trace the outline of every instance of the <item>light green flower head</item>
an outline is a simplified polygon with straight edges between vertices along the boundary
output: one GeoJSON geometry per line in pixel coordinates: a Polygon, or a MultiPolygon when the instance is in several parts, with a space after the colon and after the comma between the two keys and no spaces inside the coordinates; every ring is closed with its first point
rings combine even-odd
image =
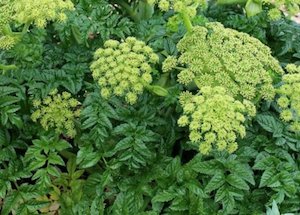
{"type": "Polygon", "coordinates": [[[202,154],[207,154],[214,148],[220,151],[226,151],[232,154],[238,147],[236,140],[239,137],[243,138],[246,134],[246,130],[244,124],[247,116],[251,117],[255,115],[255,106],[250,102],[246,100],[243,103],[235,99],[227,93],[225,88],[221,87],[209,87],[207,86],[200,89],[199,93],[196,95],[192,95],[191,93],[187,92],[182,93],[180,97],[180,102],[183,108],[183,114],[178,121],[178,125],[182,127],[189,126],[190,133],[189,138],[192,142],[199,143],[199,149],[202,154]]]}
{"type": "Polygon", "coordinates": [[[39,121],[45,130],[54,129],[58,134],[65,133],[68,137],[73,137],[76,135],[75,124],[75,119],[79,117],[80,113],[80,109],[78,108],[80,104],[76,99],[72,98],[70,93],[64,91],[62,94],[58,94],[58,92],[55,88],[48,96],[41,100],[34,100],[33,105],[36,110],[32,113],[31,118],[34,122],[39,121]]]}
{"type": "Polygon", "coordinates": [[[280,97],[278,98],[277,103],[281,109],[281,113],[280,115],[282,120],[290,123],[290,130],[294,131],[295,132],[300,132],[300,95],[300,66],[297,66],[293,64],[290,64],[286,66],[287,73],[289,74],[285,74],[282,79],[283,84],[277,89],[277,93],[278,93],[280,97]]]}
{"type": "Polygon", "coordinates": [[[186,69],[182,70],[178,76],[178,81],[184,85],[188,85],[194,81],[198,87],[209,86],[224,86],[229,93],[235,97],[241,97],[251,101],[257,98],[262,98],[268,100],[272,100],[275,94],[275,90],[273,86],[273,82],[272,75],[276,74],[280,75],[284,73],[276,59],[272,57],[270,49],[258,40],[248,35],[229,28],[224,28],[222,24],[218,23],[209,23],[204,27],[198,26],[193,28],[192,32],[188,33],[178,44],[178,50],[182,53],[178,60],[179,64],[185,65],[186,69]]]}
{"type": "Polygon", "coordinates": [[[15,46],[15,44],[19,42],[20,41],[20,37],[16,36],[13,36],[1,35],[1,31],[0,34],[0,49],[7,50],[8,50],[15,46]]]}
{"type": "Polygon", "coordinates": [[[196,16],[197,10],[198,7],[201,6],[206,5],[206,1],[204,0],[148,0],[148,3],[151,4],[157,4],[160,10],[164,11],[173,10],[178,13],[186,14],[191,17],[192,17],[196,16]]]}
{"type": "Polygon", "coordinates": [[[162,67],[163,72],[169,72],[173,70],[177,65],[177,58],[173,56],[168,56],[164,61],[162,67]]]}
{"type": "Polygon", "coordinates": [[[101,88],[101,96],[107,99],[113,95],[125,97],[127,103],[132,104],[136,103],[138,96],[143,93],[144,88],[152,82],[152,65],[158,62],[159,58],[150,47],[143,42],[138,40],[133,37],[128,37],[125,41],[121,43],[115,40],[109,40],[105,42],[104,47],[97,50],[94,57],[95,59],[91,66],[92,73],[93,77],[98,83],[101,88]]]}
{"type": "Polygon", "coordinates": [[[35,24],[38,28],[44,28],[48,21],[58,21],[60,22],[65,21],[66,17],[65,11],[74,9],[72,2],[69,0],[1,0],[0,5],[0,49],[8,50],[13,47],[16,43],[20,41],[21,34],[13,34],[10,25],[15,23],[25,25],[35,24]]]}
{"type": "Polygon", "coordinates": [[[272,10],[271,15],[277,14],[277,15],[283,11],[289,15],[292,16],[296,15],[300,10],[299,11],[300,0],[263,0],[263,3],[266,3],[271,4],[275,6],[276,7],[270,10],[271,12],[272,10]],[[274,11],[277,10],[277,12],[274,11]]]}
{"type": "Polygon", "coordinates": [[[46,25],[47,21],[66,21],[66,16],[65,12],[68,10],[73,10],[74,8],[72,1],[68,0],[16,0],[13,4],[13,8],[15,12],[13,19],[20,23],[34,23],[38,27],[43,29],[46,25]]]}

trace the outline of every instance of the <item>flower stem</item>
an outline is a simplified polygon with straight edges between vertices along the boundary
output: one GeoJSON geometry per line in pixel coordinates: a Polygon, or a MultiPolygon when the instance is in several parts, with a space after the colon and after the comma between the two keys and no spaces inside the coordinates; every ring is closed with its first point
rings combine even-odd
{"type": "Polygon", "coordinates": [[[185,13],[182,13],[181,15],[185,26],[188,32],[191,32],[193,27],[192,23],[189,16],[185,13]]]}
{"type": "Polygon", "coordinates": [[[22,30],[22,35],[26,34],[28,30],[31,23],[29,22],[27,22],[24,26],[22,30]]]}
{"type": "Polygon", "coordinates": [[[17,69],[17,66],[15,65],[8,65],[0,64],[0,70],[13,70],[17,69]]]}
{"type": "Polygon", "coordinates": [[[122,0],[112,0],[113,3],[117,4],[123,8],[134,21],[138,21],[136,15],[135,11],[134,11],[130,5],[122,0]]]}
{"type": "Polygon", "coordinates": [[[217,4],[221,5],[232,4],[246,4],[247,0],[217,0],[217,4]]]}

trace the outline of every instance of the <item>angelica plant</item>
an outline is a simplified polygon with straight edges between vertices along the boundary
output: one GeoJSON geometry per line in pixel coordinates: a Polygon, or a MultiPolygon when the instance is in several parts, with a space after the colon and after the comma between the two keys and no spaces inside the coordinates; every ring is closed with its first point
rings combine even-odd
{"type": "Polygon", "coordinates": [[[41,0],[37,1],[33,0],[19,0],[13,2],[13,8],[15,12],[13,19],[19,23],[25,24],[28,23],[32,23],[40,28],[44,28],[48,21],[65,21],[67,17],[66,16],[65,11],[73,9],[72,1],[68,0],[41,0]]]}
{"type": "Polygon", "coordinates": [[[46,130],[55,129],[56,133],[60,134],[65,133],[69,137],[74,137],[76,134],[75,125],[75,121],[80,115],[80,110],[78,107],[81,103],[75,99],[71,97],[71,94],[67,92],[63,92],[62,94],[58,94],[57,89],[50,91],[48,96],[41,100],[38,99],[33,101],[33,105],[36,110],[31,114],[31,119],[35,122],[39,121],[42,127],[46,130]]]}
{"type": "Polygon", "coordinates": [[[101,88],[101,96],[107,99],[113,95],[121,97],[125,97],[127,103],[131,104],[135,104],[139,95],[143,93],[145,87],[147,87],[152,81],[152,66],[158,62],[159,58],[154,52],[151,47],[147,46],[144,42],[140,41],[133,37],[129,37],[123,42],[119,42],[115,40],[109,40],[105,42],[104,47],[97,50],[94,57],[95,59],[91,66],[92,73],[93,77],[98,83],[101,88]]]}
{"type": "Polygon", "coordinates": [[[299,11],[299,9],[300,1],[298,0],[250,0],[217,0],[217,4],[223,5],[232,4],[240,4],[245,5],[245,10],[247,14],[247,16],[254,16],[263,11],[263,5],[271,5],[274,7],[270,9],[268,13],[270,18],[273,19],[279,19],[282,15],[282,11],[283,11],[288,14],[289,17],[296,15],[299,11]]]}
{"type": "Polygon", "coordinates": [[[290,64],[286,66],[286,70],[288,71],[288,74],[285,74],[282,79],[283,83],[277,90],[277,92],[280,96],[277,102],[282,111],[281,110],[280,116],[283,121],[291,123],[290,124],[290,129],[295,132],[300,132],[300,100],[299,96],[300,90],[300,67],[293,64],[290,64]]]}
{"type": "Polygon", "coordinates": [[[0,3],[0,15],[1,13],[0,22],[0,49],[10,49],[19,41],[22,34],[26,33],[30,25],[33,24],[39,28],[44,28],[49,21],[55,21],[62,22],[66,20],[66,16],[65,12],[73,9],[73,3],[69,0],[43,0],[39,1],[31,0],[5,0],[0,3]],[[24,26],[22,32],[12,32],[10,25],[14,23],[20,24],[24,26]]]}
{"type": "Polygon", "coordinates": [[[247,116],[254,116],[256,112],[255,107],[252,103],[246,100],[242,103],[226,93],[226,89],[222,87],[212,87],[209,86],[201,88],[198,94],[194,95],[189,92],[182,93],[180,97],[180,102],[183,108],[183,115],[179,118],[178,123],[179,126],[189,126],[190,133],[189,138],[191,141],[199,144],[199,149],[202,154],[207,154],[214,148],[220,151],[224,150],[233,153],[239,147],[236,141],[238,137],[244,138],[246,134],[246,129],[244,125],[247,116]]]}
{"type": "MultiPolygon", "coordinates": [[[[192,27],[191,19],[195,17],[197,13],[197,9],[201,6],[205,6],[207,1],[203,0],[149,0],[147,1],[151,4],[157,4],[159,8],[163,11],[174,10],[174,12],[178,13],[179,16],[183,21],[188,31],[190,31],[192,27]]],[[[171,18],[170,22],[174,21],[171,18]]]]}
{"type": "Polygon", "coordinates": [[[178,81],[184,85],[188,85],[193,82],[200,86],[223,86],[233,97],[238,98],[238,97],[254,101],[258,101],[262,98],[268,100],[272,100],[275,94],[275,90],[273,86],[273,76],[280,76],[283,72],[277,60],[272,57],[270,49],[258,40],[244,33],[239,32],[232,29],[224,28],[222,24],[218,23],[207,23],[204,27],[196,26],[190,33],[186,34],[182,40],[178,43],[177,47],[181,54],[177,62],[187,67],[178,73],[178,81]]]}
{"type": "Polygon", "coordinates": [[[12,18],[13,12],[13,8],[10,0],[5,0],[1,2],[0,3],[0,15],[1,13],[0,22],[0,49],[2,49],[6,50],[12,48],[18,41],[18,37],[11,34],[11,31],[8,25],[10,22],[12,18]]]}
{"type": "Polygon", "coordinates": [[[203,5],[207,2],[204,0],[148,0],[148,3],[153,4],[157,4],[159,8],[163,11],[167,11],[171,9],[173,9],[175,12],[183,14],[188,14],[189,17],[193,17],[196,16],[197,10],[197,8],[201,5],[203,5]]]}

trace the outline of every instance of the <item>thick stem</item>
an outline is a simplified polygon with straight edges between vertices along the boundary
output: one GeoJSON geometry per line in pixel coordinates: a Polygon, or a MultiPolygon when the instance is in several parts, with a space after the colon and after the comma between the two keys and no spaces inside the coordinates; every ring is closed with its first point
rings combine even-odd
{"type": "Polygon", "coordinates": [[[217,3],[217,4],[221,5],[232,4],[246,4],[247,2],[247,0],[218,0],[217,3]]]}
{"type": "Polygon", "coordinates": [[[8,65],[0,64],[0,70],[13,70],[17,69],[17,66],[15,65],[8,65]]]}
{"type": "Polygon", "coordinates": [[[12,35],[12,31],[10,26],[11,25],[7,24],[6,25],[2,27],[2,32],[3,32],[5,36],[9,36],[12,35]]]}
{"type": "Polygon", "coordinates": [[[136,15],[136,14],[132,8],[131,9],[130,5],[122,0],[112,0],[113,3],[117,4],[123,8],[124,9],[125,9],[128,14],[134,21],[138,21],[136,15]]]}
{"type": "Polygon", "coordinates": [[[26,34],[28,30],[31,23],[29,22],[27,22],[24,26],[22,30],[22,35],[26,34]]]}
{"type": "Polygon", "coordinates": [[[193,27],[192,23],[189,16],[185,13],[182,13],[181,15],[183,19],[184,24],[188,32],[191,32],[193,27]]]}

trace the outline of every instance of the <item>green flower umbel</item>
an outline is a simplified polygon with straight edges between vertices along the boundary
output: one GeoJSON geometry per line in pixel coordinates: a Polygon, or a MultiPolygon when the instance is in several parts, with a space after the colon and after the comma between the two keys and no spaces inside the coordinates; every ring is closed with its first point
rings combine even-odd
{"type": "Polygon", "coordinates": [[[151,65],[156,63],[159,61],[159,57],[154,53],[152,49],[143,42],[138,40],[133,37],[128,37],[125,41],[121,43],[115,40],[110,40],[106,41],[103,48],[98,49],[95,53],[95,61],[92,63],[91,68],[93,77],[98,83],[101,88],[101,96],[106,99],[114,95],[124,97],[129,104],[135,104],[139,95],[143,93],[144,87],[148,86],[152,81],[152,77],[151,75],[152,69],[151,65]]]}
{"type": "Polygon", "coordinates": [[[273,87],[273,80],[272,76],[281,75],[283,72],[277,60],[272,57],[270,49],[258,40],[246,34],[232,29],[224,28],[222,24],[218,23],[209,23],[204,27],[197,26],[180,41],[177,47],[181,54],[178,60],[179,64],[183,64],[186,68],[179,73],[178,80],[181,84],[187,85],[194,81],[198,87],[209,86],[224,86],[229,93],[236,98],[239,97],[250,100],[257,100],[261,98],[269,100],[272,100],[275,94],[275,90],[273,87]]]}
{"type": "Polygon", "coordinates": [[[19,42],[23,34],[27,32],[28,27],[33,24],[40,28],[44,28],[48,21],[58,21],[60,22],[65,21],[66,17],[65,11],[74,9],[72,2],[69,0],[1,0],[0,3],[0,49],[4,49],[6,50],[11,48],[18,42],[19,42]],[[23,32],[12,32],[11,27],[12,24],[23,25],[23,32]]]}
{"type": "Polygon", "coordinates": [[[192,17],[196,16],[198,7],[206,4],[206,1],[204,0],[146,0],[151,4],[157,4],[160,10],[164,11],[173,10],[178,13],[185,14],[186,14],[191,17],[192,17]]]}
{"type": "Polygon", "coordinates": [[[285,74],[282,79],[283,83],[279,88],[277,92],[280,96],[278,100],[277,101],[278,104],[281,109],[281,113],[280,115],[282,120],[290,123],[290,129],[295,132],[300,132],[300,77],[300,67],[293,64],[289,64],[286,68],[289,74],[285,74]]]}
{"type": "Polygon", "coordinates": [[[199,143],[199,149],[202,154],[208,154],[214,146],[220,151],[224,150],[233,153],[238,147],[236,140],[239,137],[243,138],[246,134],[246,130],[244,124],[247,116],[255,116],[255,106],[250,102],[246,100],[243,103],[234,99],[234,98],[226,93],[226,89],[222,87],[203,87],[197,95],[193,95],[188,92],[182,93],[180,97],[180,102],[183,108],[183,114],[178,121],[179,126],[189,126],[190,133],[189,137],[192,142],[199,143]]]}
{"type": "Polygon", "coordinates": [[[71,94],[67,92],[63,92],[62,94],[57,94],[57,90],[53,90],[47,97],[42,100],[33,100],[33,106],[37,109],[31,114],[31,119],[35,122],[39,121],[45,130],[49,130],[50,128],[54,128],[57,134],[65,133],[68,137],[73,137],[76,135],[75,124],[75,119],[79,117],[80,113],[80,109],[78,107],[80,103],[75,99],[71,98],[71,94]]]}
{"type": "Polygon", "coordinates": [[[13,5],[15,13],[14,18],[17,22],[22,23],[34,23],[38,27],[42,28],[46,26],[47,21],[64,21],[66,18],[65,11],[73,9],[72,1],[68,0],[18,0],[14,1],[13,5]]]}

